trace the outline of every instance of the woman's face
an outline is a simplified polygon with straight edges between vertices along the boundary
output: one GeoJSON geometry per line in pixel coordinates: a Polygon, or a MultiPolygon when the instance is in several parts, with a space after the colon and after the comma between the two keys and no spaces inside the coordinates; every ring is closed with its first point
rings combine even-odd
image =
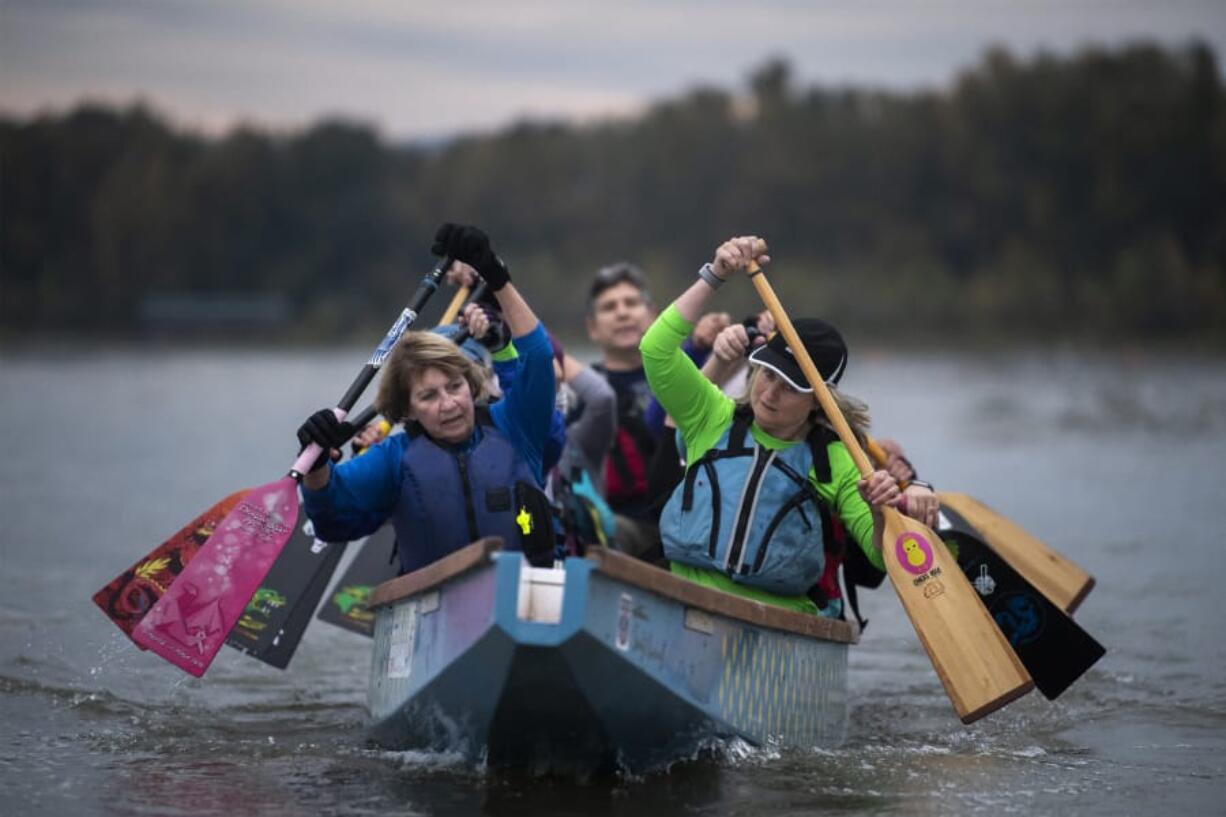
{"type": "Polygon", "coordinates": [[[465,441],[472,434],[475,422],[473,396],[467,380],[459,373],[452,375],[440,369],[431,367],[426,369],[413,379],[410,391],[409,418],[419,423],[429,436],[438,441],[453,444],[465,441]]]}
{"type": "Polygon", "coordinates": [[[796,391],[782,378],[772,370],[765,367],[757,367],[750,391],[750,402],[755,420],[760,428],[775,437],[784,440],[802,439],[808,429],[808,417],[815,407],[814,394],[796,391]]]}

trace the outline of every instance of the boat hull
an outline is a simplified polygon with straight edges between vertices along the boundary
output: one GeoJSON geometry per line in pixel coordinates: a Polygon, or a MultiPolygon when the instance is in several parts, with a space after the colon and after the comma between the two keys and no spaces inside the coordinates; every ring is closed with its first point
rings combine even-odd
{"type": "Polygon", "coordinates": [[[844,739],[847,727],[847,647],[856,634],[842,622],[820,622],[834,637],[817,637],[806,618],[735,598],[730,607],[748,603],[749,617],[729,614],[727,597],[607,551],[597,559],[568,559],[560,570],[530,569],[518,553],[502,553],[480,543],[456,554],[459,571],[442,571],[396,592],[377,592],[370,704],[373,741],[388,748],[458,751],[472,761],[538,772],[580,772],[615,767],[636,773],[662,767],[727,739],[801,747],[835,746],[844,739]],[[772,618],[803,625],[799,633],[762,624],[772,618]]]}

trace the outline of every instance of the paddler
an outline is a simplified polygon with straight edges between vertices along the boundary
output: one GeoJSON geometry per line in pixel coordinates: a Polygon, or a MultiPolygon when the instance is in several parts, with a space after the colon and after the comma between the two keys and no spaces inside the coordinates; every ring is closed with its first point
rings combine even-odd
{"type": "MultiPolygon", "coordinates": [[[[896,480],[883,469],[862,480],[844,445],[838,441],[781,334],[753,351],[746,398],[736,402],[707,380],[680,348],[713,292],[753,260],[764,266],[769,262],[766,241],[752,235],[725,241],[698,273],[698,279],[653,323],[640,344],[642,359],[650,387],[679,428],[687,458],[686,476],[665,507],[659,524],[665,552],[674,573],[711,587],[802,612],[837,617],[843,613],[841,599],[832,599],[822,608],[806,595],[824,574],[830,519],[836,516],[872,565],[882,570],[880,507],[899,504],[901,496],[896,480]]],[[[848,352],[839,331],[821,320],[803,319],[794,322],[801,339],[855,431],[862,435],[868,423],[867,407],[834,389],[845,370],[848,352]]]]}
{"type": "MultiPolygon", "coordinates": [[[[328,541],[352,540],[371,534],[390,518],[395,528],[402,573],[418,569],[484,536],[501,536],[507,550],[524,550],[530,559],[552,562],[554,538],[548,524],[530,529],[523,523],[525,508],[535,517],[541,506],[542,454],[549,434],[555,391],[552,348],[542,324],[512,283],[505,263],[495,254],[485,233],[473,226],[444,224],[437,232],[432,250],[437,255],[448,255],[475,268],[492,291],[514,340],[519,360],[515,387],[502,400],[487,405],[485,381],[477,365],[448,339],[432,332],[407,331],[387,360],[375,405],[384,417],[406,428],[370,448],[366,455],[333,466],[325,453],[303,480],[304,507],[319,536],[328,541]]],[[[297,432],[301,444],[317,442],[327,451],[338,448],[347,431],[327,408],[314,413],[297,432]]]]}

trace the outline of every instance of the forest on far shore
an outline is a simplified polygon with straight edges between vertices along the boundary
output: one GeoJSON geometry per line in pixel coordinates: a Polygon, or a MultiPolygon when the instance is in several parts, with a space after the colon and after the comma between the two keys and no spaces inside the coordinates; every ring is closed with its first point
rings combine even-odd
{"type": "MultiPolygon", "coordinates": [[[[775,287],[794,314],[826,315],[854,335],[871,333],[887,345],[914,339],[1058,336],[1101,340],[1226,341],[1226,99],[1215,54],[1202,43],[1176,49],[1140,44],[1023,59],[992,49],[944,90],[912,93],[799,85],[782,59],[759,66],[740,89],[699,87],[652,104],[641,116],[584,124],[533,121],[432,145],[390,144],[365,125],[331,120],[289,135],[242,127],[216,139],[180,130],[143,104],[121,109],[92,106],[26,120],[0,117],[0,337],[61,332],[139,337],[151,318],[150,304],[197,300],[247,307],[252,320],[227,325],[225,332],[290,339],[378,338],[432,262],[429,243],[440,221],[467,221],[483,227],[540,314],[565,337],[580,335],[588,279],[599,266],[624,258],[643,267],[661,301],[676,295],[723,238],[753,232],[771,241],[775,287]]],[[[752,306],[752,290],[746,285],[718,302],[735,312],[752,306]]]]}

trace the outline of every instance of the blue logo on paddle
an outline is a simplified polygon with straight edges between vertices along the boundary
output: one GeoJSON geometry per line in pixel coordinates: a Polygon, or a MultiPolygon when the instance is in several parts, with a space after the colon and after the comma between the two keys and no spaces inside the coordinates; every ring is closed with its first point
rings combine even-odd
{"type": "Polygon", "coordinates": [[[1014,594],[1004,598],[1001,602],[994,606],[995,610],[993,616],[998,626],[1013,647],[1025,645],[1035,640],[1042,632],[1044,623],[1042,610],[1030,594],[1014,594]]]}

